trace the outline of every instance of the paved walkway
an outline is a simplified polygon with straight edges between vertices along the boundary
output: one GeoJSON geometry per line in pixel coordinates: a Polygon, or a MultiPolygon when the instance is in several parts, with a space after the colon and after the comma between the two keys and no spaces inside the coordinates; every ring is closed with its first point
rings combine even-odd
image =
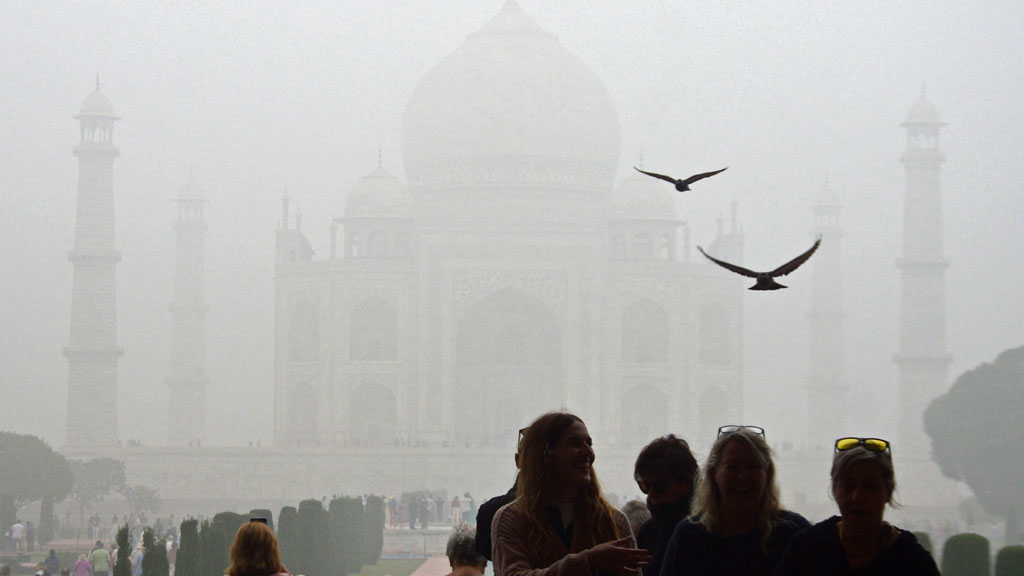
{"type": "Polygon", "coordinates": [[[447,558],[443,556],[438,557],[430,557],[409,576],[445,576],[451,572],[451,567],[447,558]]]}

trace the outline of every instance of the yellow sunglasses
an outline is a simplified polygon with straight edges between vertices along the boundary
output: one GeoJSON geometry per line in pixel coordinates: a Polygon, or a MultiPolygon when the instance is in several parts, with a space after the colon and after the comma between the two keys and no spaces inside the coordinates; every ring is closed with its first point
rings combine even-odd
{"type": "Polygon", "coordinates": [[[891,457],[891,445],[889,441],[882,439],[874,438],[845,437],[835,440],[835,451],[838,452],[852,449],[861,446],[868,450],[873,452],[889,454],[891,457]]]}

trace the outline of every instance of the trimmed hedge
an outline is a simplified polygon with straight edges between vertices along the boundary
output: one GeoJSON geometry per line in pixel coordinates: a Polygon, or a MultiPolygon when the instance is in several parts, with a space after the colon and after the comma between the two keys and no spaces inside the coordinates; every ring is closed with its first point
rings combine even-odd
{"type": "MultiPolygon", "coordinates": [[[[116,560],[113,571],[113,576],[132,576],[132,569],[130,556],[132,551],[129,536],[129,529],[127,523],[119,528],[116,536],[117,550],[116,560]]],[[[71,566],[63,566],[67,569],[71,566]]]]}
{"type": "Polygon", "coordinates": [[[973,533],[962,533],[951,537],[944,543],[941,572],[945,576],[990,576],[991,572],[990,559],[990,548],[989,541],[983,536],[973,533]]]}
{"type": "Polygon", "coordinates": [[[197,520],[193,519],[183,520],[180,526],[180,543],[176,558],[175,571],[175,576],[202,576],[200,572],[201,563],[201,554],[197,520]]]}
{"type": "Polygon", "coordinates": [[[996,557],[995,572],[995,576],[1024,576],[1024,546],[1016,545],[1012,546],[1006,546],[999,550],[996,557]]]}

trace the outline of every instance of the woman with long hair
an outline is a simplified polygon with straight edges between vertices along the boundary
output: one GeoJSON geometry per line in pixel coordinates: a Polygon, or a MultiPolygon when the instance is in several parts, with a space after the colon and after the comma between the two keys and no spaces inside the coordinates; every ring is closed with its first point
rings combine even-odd
{"type": "Polygon", "coordinates": [[[884,521],[885,505],[894,505],[895,480],[890,443],[885,439],[848,437],[836,440],[831,475],[831,491],[841,513],[819,523],[795,537],[785,552],[775,574],[786,576],[803,575],[835,575],[858,574],[924,576],[939,576],[939,571],[932,557],[920,544],[911,532],[897,528],[884,521]]]}
{"type": "Polygon", "coordinates": [[[517,498],[496,512],[492,525],[494,570],[503,576],[586,576],[597,573],[634,573],[651,559],[648,551],[636,549],[627,518],[604,499],[593,468],[595,456],[590,435],[583,421],[574,414],[553,412],[540,416],[526,431],[521,446],[517,498]]]}
{"type": "Polygon", "coordinates": [[[765,440],[763,428],[748,426],[727,426],[721,428],[701,473],[691,517],[679,523],[674,532],[660,572],[661,576],[698,575],[770,575],[792,536],[810,524],[802,516],[781,509],[772,452],[765,440]]]}
{"type": "Polygon", "coordinates": [[[230,548],[231,565],[226,572],[227,576],[260,576],[287,575],[287,570],[280,560],[280,554],[277,540],[273,532],[266,523],[258,521],[249,521],[240,527],[230,548]]]}

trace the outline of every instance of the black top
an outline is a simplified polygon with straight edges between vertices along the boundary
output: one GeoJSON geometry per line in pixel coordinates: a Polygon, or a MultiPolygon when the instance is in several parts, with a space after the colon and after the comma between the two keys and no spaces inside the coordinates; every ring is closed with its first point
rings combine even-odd
{"type": "Polygon", "coordinates": [[[488,561],[492,561],[492,522],[495,515],[499,508],[500,508],[516,499],[517,485],[515,484],[506,494],[489,499],[479,507],[476,519],[475,547],[480,554],[485,557],[488,561]]]}
{"type": "Polygon", "coordinates": [[[676,526],[685,516],[659,520],[654,518],[648,519],[638,530],[636,537],[638,548],[647,549],[651,554],[651,560],[643,569],[643,576],[659,576],[664,557],[676,526]]]}
{"type": "Polygon", "coordinates": [[[798,514],[787,511],[779,511],[777,521],[767,543],[766,550],[762,550],[760,536],[757,529],[731,538],[710,533],[703,525],[689,518],[679,523],[673,534],[664,558],[660,573],[661,576],[682,576],[689,575],[712,576],[770,576],[790,540],[796,533],[810,525],[808,521],[798,514]]]}
{"type": "Polygon", "coordinates": [[[833,517],[817,524],[794,537],[776,569],[775,576],[803,575],[842,576],[848,575],[907,576],[939,576],[939,571],[932,557],[919,543],[911,532],[899,530],[895,541],[876,555],[871,561],[855,570],[851,569],[839,538],[838,526],[839,516],[833,517]]]}

